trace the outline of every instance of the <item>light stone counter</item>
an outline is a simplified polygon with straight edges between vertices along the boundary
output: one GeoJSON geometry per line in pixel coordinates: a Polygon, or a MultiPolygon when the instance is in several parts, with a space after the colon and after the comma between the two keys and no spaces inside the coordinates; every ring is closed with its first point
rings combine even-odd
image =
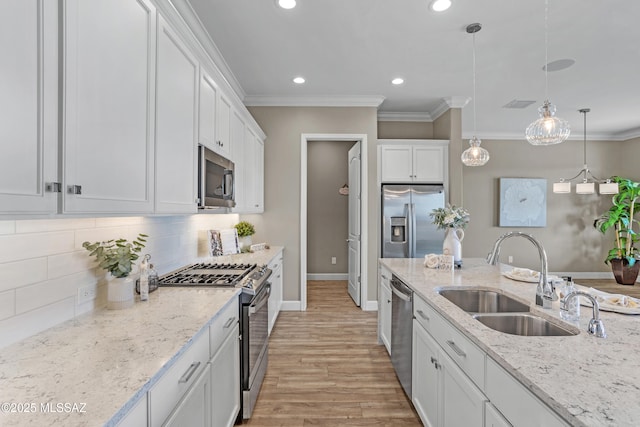
{"type": "Polygon", "coordinates": [[[600,311],[608,336],[605,340],[590,335],[585,331],[592,312],[591,307],[582,307],[578,335],[565,337],[528,337],[511,335],[495,331],[485,326],[436,292],[438,287],[465,286],[496,288],[529,304],[533,313],[562,322],[559,316],[559,303],[555,301],[552,310],[545,310],[534,305],[536,283],[517,282],[500,275],[500,269],[510,270],[510,266],[488,266],[483,259],[463,259],[463,268],[452,273],[424,268],[422,259],[380,259],[382,263],[516,378],[534,394],[554,410],[572,426],[640,426],[640,316],[625,315],[600,311]]]}
{"type": "MultiPolygon", "coordinates": [[[[133,407],[187,348],[194,338],[205,332],[219,311],[232,301],[241,291],[237,289],[161,287],[150,295],[148,302],[141,302],[137,296],[134,307],[122,310],[98,310],[63,323],[15,344],[0,350],[0,404],[16,404],[8,409],[20,410],[19,414],[5,411],[6,405],[0,408],[0,426],[84,426],[115,425],[128,410],[133,407]],[[62,412],[43,412],[49,402],[55,410],[58,403],[70,405],[62,408],[62,412]]],[[[282,247],[252,253],[198,260],[222,263],[228,262],[266,264],[281,251],[282,247]]]]}

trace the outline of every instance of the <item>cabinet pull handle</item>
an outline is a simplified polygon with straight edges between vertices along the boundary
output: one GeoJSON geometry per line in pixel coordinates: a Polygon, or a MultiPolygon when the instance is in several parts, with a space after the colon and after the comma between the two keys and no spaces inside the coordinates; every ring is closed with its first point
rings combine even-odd
{"type": "Polygon", "coordinates": [[[235,317],[230,317],[227,321],[223,326],[223,329],[227,329],[228,328],[234,323],[235,319],[235,317]]]}
{"type": "Polygon", "coordinates": [[[389,299],[388,298],[387,303],[391,303],[391,300],[389,299]]]}
{"type": "Polygon", "coordinates": [[[197,361],[199,362],[193,362],[187,370],[179,380],[179,383],[187,383],[198,368],[200,366],[201,362],[197,361]]]}
{"type": "Polygon", "coordinates": [[[438,363],[437,359],[436,359],[433,357],[431,357],[431,363],[434,364],[435,368],[438,369],[440,368],[440,364],[438,363]]]}
{"type": "Polygon", "coordinates": [[[57,182],[53,182],[49,183],[46,183],[45,186],[45,190],[48,192],[61,193],[62,191],[62,187],[61,183],[57,182]]]}
{"type": "Polygon", "coordinates": [[[70,194],[81,195],[81,186],[79,185],[68,185],[67,188],[67,193],[70,194]]]}
{"type": "Polygon", "coordinates": [[[446,341],[446,342],[454,351],[458,356],[462,357],[466,357],[466,353],[459,347],[455,343],[454,341],[450,340],[446,341]]]}
{"type": "Polygon", "coordinates": [[[430,321],[430,318],[421,310],[417,310],[417,312],[420,316],[421,317],[426,320],[429,321],[430,321]]]}

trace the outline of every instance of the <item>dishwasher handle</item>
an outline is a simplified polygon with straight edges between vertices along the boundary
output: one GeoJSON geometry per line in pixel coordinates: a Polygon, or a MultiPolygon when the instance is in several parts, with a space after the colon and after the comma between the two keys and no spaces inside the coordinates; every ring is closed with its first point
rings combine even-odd
{"type": "Polygon", "coordinates": [[[391,284],[391,289],[394,294],[398,297],[404,301],[408,302],[412,302],[412,293],[410,289],[395,277],[392,277],[391,284]]]}

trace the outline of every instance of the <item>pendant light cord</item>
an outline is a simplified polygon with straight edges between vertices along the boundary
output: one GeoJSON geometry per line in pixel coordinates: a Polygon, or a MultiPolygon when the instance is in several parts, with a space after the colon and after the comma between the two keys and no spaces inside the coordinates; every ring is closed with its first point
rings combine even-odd
{"type": "Polygon", "coordinates": [[[475,31],[472,35],[473,39],[473,94],[473,124],[474,128],[473,135],[474,139],[476,136],[476,52],[475,35],[475,31]]]}
{"type": "Polygon", "coordinates": [[[548,0],[545,0],[545,21],[544,19],[545,25],[545,63],[544,67],[545,71],[545,100],[548,101],[548,0]]]}

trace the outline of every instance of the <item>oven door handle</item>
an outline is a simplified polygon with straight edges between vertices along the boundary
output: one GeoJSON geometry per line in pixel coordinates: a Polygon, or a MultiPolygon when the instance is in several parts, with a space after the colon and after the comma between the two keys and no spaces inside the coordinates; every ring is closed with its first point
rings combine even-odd
{"type": "Polygon", "coordinates": [[[263,291],[264,296],[260,297],[260,298],[257,302],[253,303],[249,306],[249,316],[250,316],[260,310],[267,302],[271,292],[271,287],[270,283],[265,284],[267,287],[266,291],[263,291]]]}

